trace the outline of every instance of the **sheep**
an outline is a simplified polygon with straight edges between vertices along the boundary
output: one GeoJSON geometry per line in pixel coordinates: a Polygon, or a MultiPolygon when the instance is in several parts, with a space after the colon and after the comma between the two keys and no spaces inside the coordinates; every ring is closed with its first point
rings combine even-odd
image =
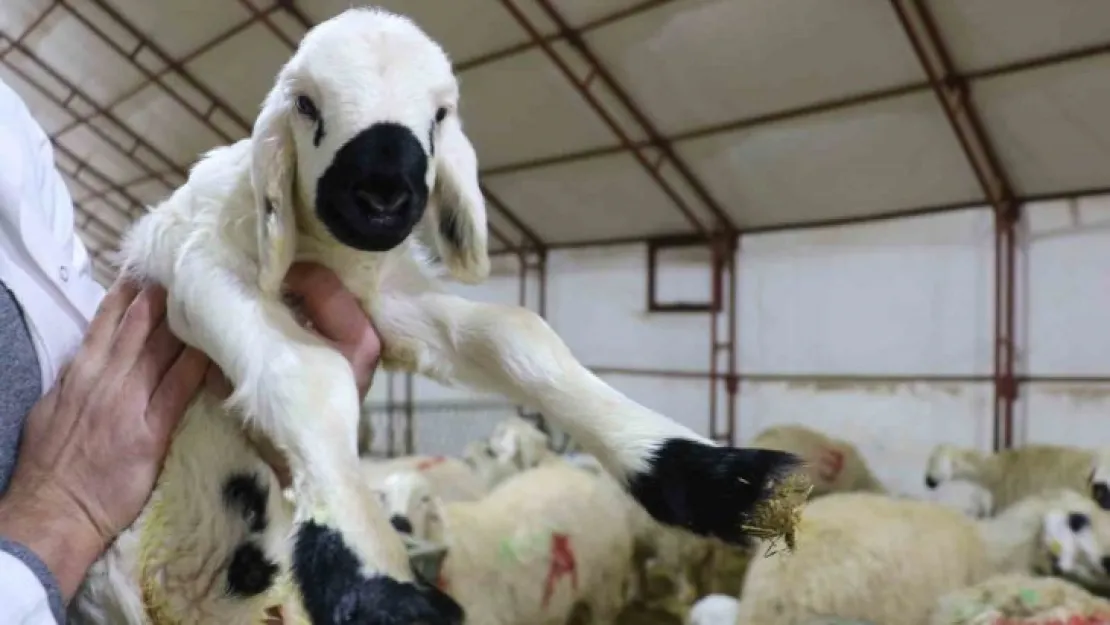
{"type": "MultiPolygon", "coordinates": [[[[354,8],[310,28],[277,76],[248,138],[206,152],[192,168],[185,183],[130,227],[120,249],[121,276],[162,285],[167,291],[166,319],[172,331],[185,343],[207,354],[229,380],[235,392],[219,406],[195,401],[184,419],[209,409],[243,427],[253,427],[287,458],[295,501],[284,554],[267,554],[288,565],[298,597],[314,625],[342,618],[365,622],[399,618],[455,623],[463,616],[448,598],[415,578],[400,537],[393,531],[370,487],[359,479],[357,445],[359,402],[351,367],[340,352],[299,324],[280,296],[282,281],[293,261],[313,261],[331,269],[360,300],[382,338],[384,369],[417,373],[440,383],[496,392],[516,403],[536,408],[580,442],[651,515],[662,522],[732,542],[743,542],[752,516],[796,481],[782,479],[796,469],[799,459],[787,453],[723,447],[624,396],[585,368],[541,317],[520,307],[473,302],[444,292],[439,278],[477,284],[488,276],[487,227],[476,156],[458,117],[458,87],[448,55],[410,19],[376,8],[354,8]]],[[[188,471],[216,472],[208,440],[178,450],[188,471]]],[[[183,489],[174,505],[195,506],[201,516],[225,514],[212,508],[213,493],[183,489]]],[[[189,539],[216,544],[227,539],[192,531],[189,539]]],[[[216,485],[227,475],[198,481],[216,485]]]]}
{"type": "Polygon", "coordinates": [[[929,625],[992,625],[996,623],[1047,623],[1105,625],[1110,623],[1110,601],[1095,596],[1080,587],[1062,579],[1022,574],[1011,574],[992,577],[975,585],[951,592],[940,599],[929,620],[929,625]]]}
{"type": "Polygon", "coordinates": [[[1050,445],[1033,445],[991,453],[942,443],[934,448],[927,462],[925,484],[931,490],[950,480],[968,480],[990,491],[993,509],[995,513],[1027,496],[1058,487],[1086,492],[1093,458],[1093,452],[1076,448],[1050,445]]]}
{"type": "Polygon", "coordinates": [[[363,459],[361,464],[364,480],[372,486],[378,485],[390,474],[402,471],[414,470],[422,472],[428,480],[435,494],[445,501],[470,501],[482,498],[489,490],[490,486],[472,466],[463,460],[445,456],[414,455],[382,460],[363,459]]]}
{"type": "Polygon", "coordinates": [[[742,591],[738,624],[751,625],[801,623],[808,619],[828,617],[853,618],[885,624],[923,625],[938,599],[945,594],[979,582],[994,574],[1028,573],[1049,568],[1050,554],[1041,534],[1046,514],[1056,510],[1089,514],[1098,510],[1088,499],[1072,491],[1058,491],[1021,501],[997,517],[976,521],[954,509],[928,501],[894,498],[874,493],[841,493],[819,498],[808,505],[799,532],[796,552],[786,556],[756,557],[751,561],[742,591]]]}
{"type": "Polygon", "coordinates": [[[1043,542],[1049,547],[1049,566],[1038,568],[1038,572],[1048,572],[1103,595],[1110,593],[1110,553],[1104,545],[1110,545],[1110,516],[1093,509],[1083,510],[1081,506],[1059,507],[1045,514],[1043,526],[1043,542]]]}
{"type": "Polygon", "coordinates": [[[886,488],[870,471],[864,458],[853,444],[845,440],[834,438],[816,430],[800,425],[780,425],[767,428],[760,432],[751,443],[753,447],[791,452],[805,461],[812,486],[811,497],[818,497],[829,493],[852,491],[885,492],[886,488]]]}
{"type": "Polygon", "coordinates": [[[631,587],[632,538],[628,530],[626,497],[614,480],[600,478],[568,464],[554,463],[523,472],[503,482],[481,501],[444,503],[432,494],[427,479],[415,472],[393,474],[382,483],[383,501],[396,526],[415,538],[447,546],[447,555],[442,564],[439,584],[462,605],[470,622],[486,625],[563,625],[577,611],[586,610],[593,622],[610,623],[623,605],[631,587]]]}
{"type": "Polygon", "coordinates": [[[1102,448],[1094,452],[1088,480],[1088,487],[1091,496],[1103,510],[1110,510],[1110,448],[1102,448]]]}

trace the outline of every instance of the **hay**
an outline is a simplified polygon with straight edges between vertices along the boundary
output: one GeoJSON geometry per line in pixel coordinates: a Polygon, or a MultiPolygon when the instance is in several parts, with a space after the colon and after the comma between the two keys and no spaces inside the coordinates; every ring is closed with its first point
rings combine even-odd
{"type": "Polygon", "coordinates": [[[808,499],[813,487],[805,473],[801,471],[795,471],[787,475],[781,482],[769,481],[766,488],[772,493],[763,503],[759,504],[741,527],[743,531],[755,537],[769,542],[767,555],[773,555],[775,546],[780,539],[784,541],[788,551],[793,551],[796,545],[796,537],[797,527],[801,519],[801,512],[808,499]]]}

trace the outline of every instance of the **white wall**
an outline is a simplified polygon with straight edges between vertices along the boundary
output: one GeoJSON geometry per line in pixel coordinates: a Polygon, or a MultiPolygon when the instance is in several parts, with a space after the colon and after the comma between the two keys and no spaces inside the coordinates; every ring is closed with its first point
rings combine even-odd
{"type": "MultiPolygon", "coordinates": [[[[742,372],[762,378],[741,385],[737,425],[741,444],[769,424],[801,422],[853,440],[889,487],[921,495],[923,464],[932,444],[943,441],[990,448],[993,384],[959,378],[985,378],[992,374],[994,237],[991,213],[983,209],[854,226],[744,236],[738,258],[739,365],[742,372]],[[829,379],[836,376],[895,377],[888,381],[829,379]],[[912,381],[924,376],[943,380],[912,381]]],[[[1027,207],[1019,263],[1018,325],[1021,342],[1018,371],[1035,376],[1110,376],[1110,200],[1103,198],[1070,203],[1050,203],[1027,207]]],[[[645,313],[646,251],[641,245],[553,252],[548,263],[547,320],[585,364],[605,368],[663,369],[705,373],[710,365],[707,313],[645,313]]],[[[1074,381],[1067,383],[1034,382],[1022,387],[1016,440],[1081,444],[1110,439],[1110,387],[1074,381]]],[[[515,411],[506,401],[416,381],[417,449],[427,452],[454,452],[515,411]]],[[[645,405],[707,434],[709,381],[603,373],[603,379],[645,405]]],[[[708,294],[709,271],[701,259],[661,267],[660,289],[668,299],[704,299],[708,294]]],[[[515,261],[508,261],[506,272],[482,286],[456,289],[474,299],[515,304],[519,295],[515,261]]],[[[384,402],[384,384],[376,385],[370,402],[384,402]]]]}

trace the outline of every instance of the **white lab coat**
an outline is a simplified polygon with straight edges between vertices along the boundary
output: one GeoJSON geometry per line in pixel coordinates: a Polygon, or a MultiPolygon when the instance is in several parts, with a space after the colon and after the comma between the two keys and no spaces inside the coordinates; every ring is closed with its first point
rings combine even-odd
{"type": "MultiPolygon", "coordinates": [[[[76,234],[72,198],[55,166],[51,142],[17,94],[0,80],[0,279],[22,307],[41,368],[43,392],[51,389],[62,366],[70,359],[80,344],[88,324],[105,292],[91,275],[89,254],[76,234]]],[[[34,558],[18,548],[0,548],[0,625],[54,625],[65,616],[58,614],[61,603],[56,584],[44,570],[38,576],[29,565],[34,558]]]]}

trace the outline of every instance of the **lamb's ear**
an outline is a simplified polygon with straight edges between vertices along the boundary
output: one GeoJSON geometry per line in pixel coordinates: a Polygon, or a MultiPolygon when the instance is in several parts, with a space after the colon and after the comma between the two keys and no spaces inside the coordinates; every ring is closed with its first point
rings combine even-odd
{"type": "Polygon", "coordinates": [[[251,139],[251,178],[258,221],[259,285],[263,292],[276,296],[295,256],[296,232],[293,187],[295,173],[295,154],[290,125],[290,102],[280,82],[268,94],[253,128],[251,139]]]}
{"type": "Polygon", "coordinates": [[[461,282],[471,284],[480,282],[489,276],[490,264],[487,244],[487,219],[484,201],[479,185],[476,153],[463,131],[457,114],[450,114],[442,122],[435,145],[436,181],[430,199],[433,229],[439,253],[452,277],[461,282]]]}

